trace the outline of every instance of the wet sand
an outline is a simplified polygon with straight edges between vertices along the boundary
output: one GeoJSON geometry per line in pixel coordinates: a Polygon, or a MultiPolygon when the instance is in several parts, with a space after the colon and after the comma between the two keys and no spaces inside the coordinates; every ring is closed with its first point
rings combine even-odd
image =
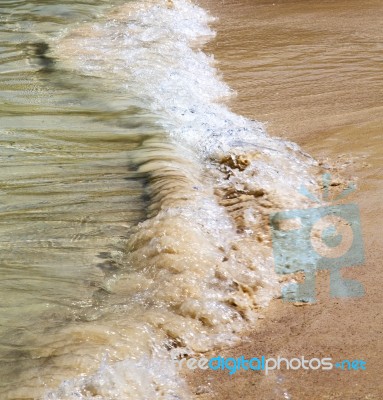
{"type": "Polygon", "coordinates": [[[306,151],[320,161],[328,172],[358,182],[358,190],[344,202],[357,204],[360,208],[366,261],[362,266],[343,269],[343,276],[362,282],[366,292],[363,298],[347,299],[334,299],[329,296],[329,275],[325,271],[317,276],[317,302],[312,305],[298,306],[277,299],[264,311],[264,317],[237,347],[216,353],[225,357],[298,357],[313,358],[332,357],[334,361],[345,359],[364,359],[367,363],[367,371],[288,371],[284,370],[266,375],[250,372],[238,372],[230,377],[227,372],[193,372],[188,377],[190,386],[200,399],[260,399],[264,400],[291,399],[351,399],[381,399],[383,395],[383,383],[381,379],[383,343],[383,327],[381,282],[383,278],[381,263],[381,231],[383,187],[382,181],[383,83],[382,65],[383,57],[383,3],[378,0],[362,1],[309,1],[202,0],[200,4],[220,18],[215,27],[219,35],[208,46],[207,50],[213,53],[225,80],[238,94],[231,102],[233,111],[267,123],[269,133],[295,141],[306,151]]]}

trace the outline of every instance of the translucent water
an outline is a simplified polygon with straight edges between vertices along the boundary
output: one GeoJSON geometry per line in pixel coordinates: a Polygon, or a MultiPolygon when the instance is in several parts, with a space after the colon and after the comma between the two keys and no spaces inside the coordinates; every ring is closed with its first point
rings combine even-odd
{"type": "Polygon", "coordinates": [[[280,286],[273,269],[268,228],[268,213],[278,209],[305,205],[296,188],[315,185],[310,171],[316,164],[293,144],[268,137],[262,125],[232,113],[223,103],[232,92],[219,77],[213,58],[202,51],[203,44],[215,34],[208,25],[213,20],[205,11],[187,1],[144,1],[108,6],[106,2],[66,3],[60,6],[41,2],[19,2],[7,7],[2,21],[0,78],[1,98],[0,124],[3,164],[0,187],[1,304],[0,353],[3,362],[1,386],[2,398],[96,399],[188,398],[188,390],[171,365],[171,358],[183,353],[202,352],[235,342],[239,333],[257,320],[258,310],[279,294],[280,286]]]}

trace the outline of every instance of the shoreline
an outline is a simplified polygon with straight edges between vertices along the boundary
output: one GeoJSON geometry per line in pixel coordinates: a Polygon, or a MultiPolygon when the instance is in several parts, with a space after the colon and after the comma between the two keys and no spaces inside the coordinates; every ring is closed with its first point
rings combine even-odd
{"type": "MultiPolygon", "coordinates": [[[[247,358],[260,356],[294,358],[331,357],[335,360],[342,359],[364,359],[367,363],[367,371],[289,371],[285,370],[264,374],[240,371],[230,376],[227,371],[215,372],[211,370],[188,372],[187,379],[189,386],[198,399],[231,398],[272,400],[281,399],[321,399],[379,400],[383,391],[383,383],[380,378],[379,370],[383,367],[379,354],[383,347],[383,321],[380,311],[383,305],[383,297],[380,292],[379,283],[383,277],[379,258],[380,226],[379,221],[383,214],[380,200],[383,196],[383,186],[380,179],[383,148],[380,138],[383,127],[383,119],[378,111],[381,106],[377,84],[374,93],[364,86],[364,79],[343,85],[339,97],[347,102],[351,96],[357,97],[351,103],[337,104],[337,94],[330,93],[331,84],[338,75],[335,64],[334,72],[325,83],[323,94],[316,98],[302,96],[301,89],[308,94],[317,89],[316,82],[301,81],[301,86],[293,90],[291,85],[280,86],[278,92],[290,97],[288,105],[284,107],[283,97],[275,99],[272,93],[264,93],[265,98],[257,104],[257,84],[267,71],[259,70],[253,63],[252,68],[234,64],[242,58],[235,59],[235,50],[243,55],[247,47],[253,47],[244,37],[235,37],[236,27],[244,19],[243,24],[259,44],[267,23],[259,23],[261,32],[252,32],[246,14],[251,6],[248,1],[225,1],[221,6],[214,0],[204,0],[201,4],[220,20],[214,25],[218,36],[208,47],[208,51],[214,54],[225,80],[239,95],[230,102],[234,111],[262,121],[260,115],[269,116],[268,133],[297,142],[302,148],[326,167],[348,180],[357,182],[357,191],[345,199],[345,203],[356,203],[360,209],[366,262],[361,266],[345,268],[341,271],[344,277],[357,280],[364,286],[365,294],[362,298],[337,299],[329,297],[329,274],[327,270],[319,273],[316,280],[317,302],[311,305],[298,306],[276,299],[264,311],[264,318],[258,322],[254,330],[246,335],[238,346],[220,351],[205,356],[239,357],[243,355],[247,358]],[[307,115],[301,124],[288,115],[289,105],[303,104],[301,99],[306,100],[307,115]],[[325,107],[327,100],[334,103],[332,115],[325,107]],[[253,81],[243,82],[245,71],[253,81]],[[370,104],[367,91],[374,98],[375,104],[370,104]],[[273,107],[275,111],[271,116],[268,106],[273,107]],[[310,126],[310,115],[316,116],[310,126]],[[325,116],[327,123],[323,125],[325,116]],[[255,90],[253,97],[251,89],[255,90]]],[[[297,13],[300,3],[290,7],[285,1],[277,3],[282,9],[282,14],[277,14],[275,5],[267,0],[253,6],[258,15],[278,18],[290,25],[295,20],[299,32],[299,22],[305,23],[297,13]]],[[[359,9],[352,9],[354,2],[349,3],[351,16],[349,22],[344,16],[344,1],[337,1],[333,8],[326,3],[318,12],[324,13],[337,10],[344,26],[352,22],[359,9]]],[[[366,7],[366,12],[360,16],[360,20],[373,18],[372,8],[382,6],[372,0],[366,7]]],[[[250,65],[255,56],[250,50],[243,63],[250,65]]],[[[273,46],[279,39],[269,39],[265,46],[273,46]]],[[[365,72],[371,80],[375,76],[372,69],[365,72]]],[[[274,79],[275,85],[280,84],[277,75],[274,79]]],[[[300,85],[299,79],[291,82],[300,85]]],[[[282,54],[285,49],[279,43],[282,54]]]]}

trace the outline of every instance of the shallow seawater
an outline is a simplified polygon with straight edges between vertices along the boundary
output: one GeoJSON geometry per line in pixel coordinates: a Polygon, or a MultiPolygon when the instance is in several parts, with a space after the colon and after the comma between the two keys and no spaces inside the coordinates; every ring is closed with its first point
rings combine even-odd
{"type": "Polygon", "coordinates": [[[130,228],[145,217],[144,179],[131,163],[130,151],[140,146],[143,137],[156,136],[159,132],[139,102],[127,94],[120,97],[95,80],[55,68],[55,60],[45,55],[45,38],[84,18],[90,19],[103,8],[102,2],[85,4],[70,2],[60,6],[47,2],[23,2],[1,3],[0,130],[2,168],[0,174],[0,236],[1,300],[0,355],[1,361],[0,384],[1,398],[34,398],[34,386],[41,392],[50,380],[39,379],[39,368],[53,357],[65,343],[59,337],[61,330],[79,321],[87,319],[89,310],[96,310],[106,273],[121,256],[130,228]]]}
{"type": "Polygon", "coordinates": [[[1,3],[0,56],[0,131],[2,168],[0,174],[0,232],[1,304],[0,319],[1,397],[5,399],[97,399],[188,398],[188,390],[171,365],[172,356],[206,351],[235,343],[240,332],[257,321],[258,310],[279,294],[280,285],[273,269],[267,215],[278,208],[306,206],[306,201],[295,193],[300,184],[316,189],[315,162],[292,143],[270,138],[261,124],[232,113],[225,104],[232,91],[219,77],[212,56],[203,52],[203,45],[215,35],[209,25],[214,20],[202,9],[185,0],[147,1],[114,4],[100,1],[66,2],[59,6],[48,1],[1,3]]]}

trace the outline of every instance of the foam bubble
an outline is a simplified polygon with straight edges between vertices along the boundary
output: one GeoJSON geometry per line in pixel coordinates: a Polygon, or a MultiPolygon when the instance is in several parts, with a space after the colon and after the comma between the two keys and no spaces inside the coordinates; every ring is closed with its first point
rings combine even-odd
{"type": "MultiPolygon", "coordinates": [[[[200,49],[204,41],[215,33],[207,26],[212,19],[205,11],[185,0],[130,2],[96,23],[85,24],[68,31],[56,44],[56,55],[63,66],[99,78],[119,94],[123,91],[144,101],[148,109],[157,119],[162,134],[145,139],[131,161],[147,181],[146,194],[149,200],[146,220],[138,225],[127,243],[126,252],[121,258],[119,272],[106,282],[108,293],[102,300],[103,313],[95,318],[94,327],[106,320],[117,329],[116,318],[129,320],[130,335],[136,336],[134,357],[120,347],[133,345],[127,338],[123,339],[118,347],[112,338],[107,339],[117,348],[112,364],[103,364],[97,372],[90,372],[87,377],[75,377],[63,383],[58,390],[47,395],[46,399],[99,398],[185,398],[187,390],[178,388],[182,381],[170,367],[171,353],[164,349],[171,348],[190,353],[202,352],[233,343],[244,329],[257,320],[259,311],[278,295],[280,288],[273,266],[268,228],[268,213],[281,208],[304,206],[304,201],[295,193],[300,185],[312,186],[314,182],[309,170],[315,163],[292,143],[268,137],[262,124],[248,120],[231,112],[223,102],[232,92],[220,79],[214,66],[214,59],[200,49]],[[146,335],[140,344],[138,333],[143,323],[153,332],[152,352],[148,351],[146,335]]],[[[100,344],[98,352],[102,353],[104,347],[100,344]]]]}

